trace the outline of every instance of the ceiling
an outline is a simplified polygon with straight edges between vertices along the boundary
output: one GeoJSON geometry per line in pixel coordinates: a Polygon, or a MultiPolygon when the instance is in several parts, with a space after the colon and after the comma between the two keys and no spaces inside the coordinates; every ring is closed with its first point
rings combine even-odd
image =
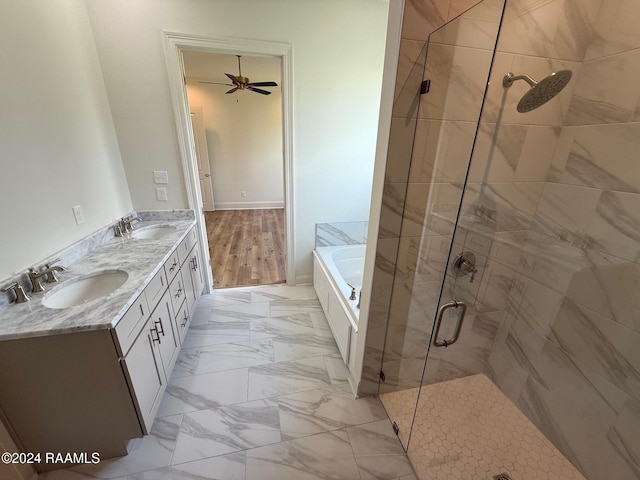
{"type": "MultiPolygon", "coordinates": [[[[193,51],[183,51],[185,74],[187,84],[196,84],[200,80],[224,83],[230,83],[229,79],[223,74],[228,73],[238,76],[238,61],[235,55],[193,51]]],[[[247,77],[253,82],[273,81],[281,85],[281,59],[277,57],[267,57],[247,56],[243,55],[241,59],[242,74],[247,77]]],[[[275,87],[270,87],[269,90],[273,91],[275,87]]]]}

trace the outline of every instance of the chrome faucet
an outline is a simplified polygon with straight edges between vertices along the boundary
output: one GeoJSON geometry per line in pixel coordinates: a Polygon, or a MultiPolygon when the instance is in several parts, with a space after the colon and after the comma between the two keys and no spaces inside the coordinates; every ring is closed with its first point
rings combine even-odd
{"type": "Polygon", "coordinates": [[[121,236],[125,234],[131,233],[134,229],[132,222],[137,221],[142,221],[141,217],[135,216],[137,217],[124,217],[119,221],[120,231],[121,235],[118,235],[118,231],[116,229],[116,236],[121,236]]]}
{"type": "Polygon", "coordinates": [[[134,229],[132,222],[137,221],[142,221],[141,217],[135,216],[137,217],[127,217],[122,220],[124,233],[129,233],[133,231],[134,229]]]}
{"type": "Polygon", "coordinates": [[[22,285],[18,281],[4,287],[0,291],[5,292],[10,291],[8,290],[13,290],[16,296],[15,303],[25,303],[29,301],[30,297],[26,293],[22,285]]]}
{"type": "Polygon", "coordinates": [[[356,288],[350,284],[348,282],[347,284],[350,288],[351,286],[351,293],[349,299],[350,300],[356,300],[356,288]]]}
{"type": "Polygon", "coordinates": [[[58,265],[53,265],[39,272],[33,267],[29,268],[28,276],[31,281],[32,285],[32,292],[36,293],[46,291],[42,283],[42,277],[46,275],[50,280],[52,273],[55,278],[58,278],[53,272],[66,270],[66,268],[62,266],[58,265]]]}
{"type": "Polygon", "coordinates": [[[141,217],[135,216],[137,217],[124,217],[118,220],[113,227],[114,231],[116,237],[122,237],[132,232],[134,229],[132,222],[137,221],[142,221],[141,217]]]}
{"type": "Polygon", "coordinates": [[[49,270],[46,280],[47,283],[55,283],[59,282],[59,278],[56,272],[66,270],[66,268],[62,266],[58,266],[58,268],[52,268],[53,264],[60,262],[60,258],[50,261],[45,264],[45,269],[49,270]]]}

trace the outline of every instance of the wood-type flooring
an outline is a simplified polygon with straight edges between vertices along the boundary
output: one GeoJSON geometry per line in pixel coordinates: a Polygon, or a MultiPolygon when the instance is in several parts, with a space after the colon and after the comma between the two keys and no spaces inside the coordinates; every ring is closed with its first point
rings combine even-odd
{"type": "Polygon", "coordinates": [[[205,213],[210,255],[215,288],[223,288],[254,285],[286,283],[285,266],[284,209],[260,209],[258,210],[223,210],[205,213]]]}

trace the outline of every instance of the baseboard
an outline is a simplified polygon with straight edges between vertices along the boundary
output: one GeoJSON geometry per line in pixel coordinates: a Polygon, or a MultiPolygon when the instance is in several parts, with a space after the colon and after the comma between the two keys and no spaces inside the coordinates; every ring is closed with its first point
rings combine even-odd
{"type": "Polygon", "coordinates": [[[297,275],[295,278],[296,285],[312,285],[313,283],[313,275],[311,274],[300,274],[302,275],[297,275]]]}
{"type": "Polygon", "coordinates": [[[215,210],[232,210],[255,209],[269,209],[284,208],[284,201],[260,201],[256,202],[215,202],[215,210]]]}

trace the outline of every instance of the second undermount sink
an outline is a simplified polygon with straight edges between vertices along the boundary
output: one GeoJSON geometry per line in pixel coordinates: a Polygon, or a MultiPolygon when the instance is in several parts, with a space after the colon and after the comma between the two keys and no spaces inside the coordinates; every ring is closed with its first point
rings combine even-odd
{"type": "Polygon", "coordinates": [[[133,231],[131,234],[132,237],[138,239],[155,239],[163,237],[167,235],[176,231],[176,227],[171,225],[152,225],[143,227],[133,231]]]}
{"type": "Polygon", "coordinates": [[[84,304],[103,297],[113,292],[125,283],[128,279],[128,275],[125,271],[119,270],[108,270],[94,273],[76,278],[65,282],[45,295],[42,302],[44,306],[54,309],[61,309],[84,304]]]}

